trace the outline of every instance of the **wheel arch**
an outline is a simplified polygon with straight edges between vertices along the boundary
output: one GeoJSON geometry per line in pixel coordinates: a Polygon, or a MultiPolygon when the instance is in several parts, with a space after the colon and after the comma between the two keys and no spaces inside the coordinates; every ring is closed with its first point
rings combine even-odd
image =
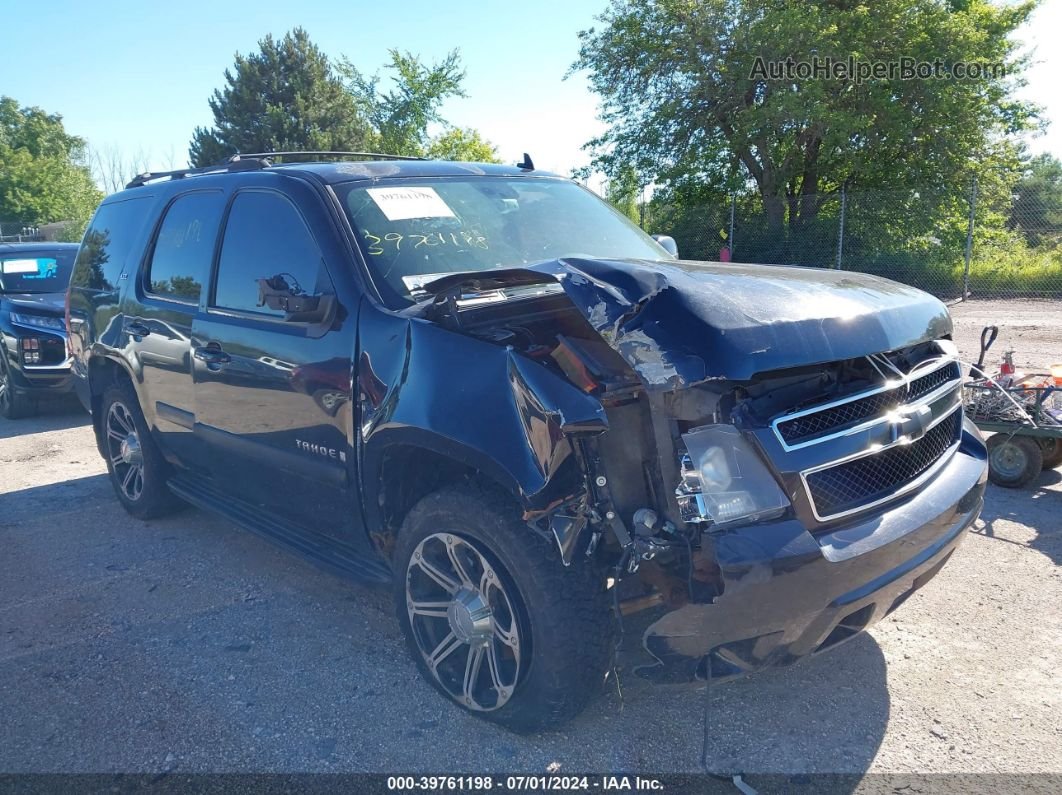
{"type": "Polygon", "coordinates": [[[109,386],[120,381],[127,381],[137,393],[139,399],[140,392],[127,362],[118,357],[99,355],[92,355],[88,362],[88,381],[91,417],[98,450],[103,457],[107,455],[103,444],[101,406],[104,393],[109,386]]]}
{"type": "Polygon", "coordinates": [[[520,483],[503,467],[478,450],[430,432],[413,429],[404,429],[386,433],[387,439],[375,439],[366,449],[361,463],[364,513],[373,543],[387,558],[391,557],[397,532],[405,516],[420,499],[446,486],[464,482],[478,482],[494,490],[504,492],[526,513],[532,508],[520,483]]]}

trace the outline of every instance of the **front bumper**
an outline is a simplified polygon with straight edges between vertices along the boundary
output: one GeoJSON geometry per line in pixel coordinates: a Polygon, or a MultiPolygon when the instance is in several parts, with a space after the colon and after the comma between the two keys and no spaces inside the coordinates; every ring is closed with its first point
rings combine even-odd
{"type": "MultiPolygon", "coordinates": [[[[26,364],[20,358],[20,340],[25,334],[26,327],[16,326],[13,333],[6,333],[0,345],[0,356],[4,357],[9,379],[9,385],[15,392],[35,399],[60,398],[73,392],[74,384],[71,366],[72,362],[68,355],[64,361],[58,361],[59,356],[49,364],[26,364]]],[[[48,345],[52,346],[52,353],[61,346],[61,354],[66,355],[66,339],[64,335],[32,328],[28,333],[36,338],[48,340],[48,345]]]]}
{"type": "Polygon", "coordinates": [[[661,682],[689,681],[710,671],[713,681],[792,662],[847,640],[881,619],[932,578],[948,560],[982,510],[987,471],[985,446],[974,428],[966,420],[959,449],[933,479],[905,502],[833,531],[812,535],[796,519],[747,527],[707,538],[720,568],[724,591],[710,603],[689,603],[662,616],[644,631],[643,644],[655,662],[638,670],[644,677],[661,682]]]}
{"type": "Polygon", "coordinates": [[[16,368],[9,366],[9,372],[11,379],[11,386],[20,393],[37,398],[62,397],[72,393],[74,389],[74,380],[69,364],[56,367],[28,368],[16,368]]]}

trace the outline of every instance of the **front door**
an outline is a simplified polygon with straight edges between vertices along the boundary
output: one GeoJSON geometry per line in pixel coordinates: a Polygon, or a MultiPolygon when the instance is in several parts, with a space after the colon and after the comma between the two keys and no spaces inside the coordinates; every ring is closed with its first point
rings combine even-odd
{"type": "MultiPolygon", "coordinates": [[[[215,481],[232,494],[278,516],[347,541],[362,543],[360,511],[355,502],[351,386],[356,320],[335,303],[335,294],[318,237],[328,231],[327,224],[312,225],[287,194],[272,190],[247,189],[237,193],[228,212],[206,311],[196,319],[193,330],[196,344],[192,351],[195,386],[196,435],[210,451],[215,481]],[[264,280],[287,289],[290,295],[316,297],[334,306],[327,319],[304,319],[306,315],[263,302],[264,280]]],[[[289,187],[305,203],[317,200],[307,185],[289,187]]]]}

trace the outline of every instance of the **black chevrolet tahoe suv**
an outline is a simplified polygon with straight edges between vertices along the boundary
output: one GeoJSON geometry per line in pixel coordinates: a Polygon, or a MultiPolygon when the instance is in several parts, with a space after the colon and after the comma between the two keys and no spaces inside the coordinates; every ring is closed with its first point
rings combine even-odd
{"type": "Polygon", "coordinates": [[[421,672],[442,694],[466,709],[523,732],[555,725],[579,712],[614,671],[618,633],[642,638],[636,672],[659,682],[730,677],[829,649],[885,616],[940,571],[982,509],[986,448],[961,408],[961,376],[947,311],[937,299],[902,284],[846,271],[683,261],[577,183],[532,168],[383,158],[277,163],[270,156],[243,156],[212,169],[145,175],[101,204],[81,244],[70,286],[68,323],[79,395],[92,413],[96,437],[120,502],[135,517],[154,518],[186,502],[218,512],[327,566],[362,580],[392,582],[397,615],[421,672]]]}
{"type": "Polygon", "coordinates": [[[0,415],[8,419],[18,419],[32,414],[40,402],[67,397],[72,391],[71,363],[68,356],[64,306],[67,288],[78,245],[71,243],[0,243],[0,415]]]}

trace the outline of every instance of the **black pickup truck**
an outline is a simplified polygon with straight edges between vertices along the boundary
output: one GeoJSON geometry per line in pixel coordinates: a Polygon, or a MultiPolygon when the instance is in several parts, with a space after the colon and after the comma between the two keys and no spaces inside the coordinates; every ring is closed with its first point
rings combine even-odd
{"type": "Polygon", "coordinates": [[[32,414],[40,402],[67,397],[72,391],[71,368],[67,350],[64,304],[77,244],[44,242],[40,243],[0,243],[0,415],[8,419],[19,419],[32,414]]]}
{"type": "Polygon", "coordinates": [[[380,158],[278,163],[271,155],[244,156],[213,168],[144,175],[102,203],[81,244],[70,288],[68,322],[78,393],[88,408],[120,502],[136,517],[154,517],[188,503],[217,511],[321,563],[362,580],[392,582],[398,618],[425,678],[460,706],[517,730],[539,730],[578,714],[613,669],[618,630],[641,620],[645,676],[664,681],[726,678],[829,649],[881,619],[937,573],[982,509],[987,451],[961,407],[961,375],[945,306],[922,292],[880,278],[840,271],[680,261],[670,239],[653,240],[579,184],[532,168],[380,158]]]}

